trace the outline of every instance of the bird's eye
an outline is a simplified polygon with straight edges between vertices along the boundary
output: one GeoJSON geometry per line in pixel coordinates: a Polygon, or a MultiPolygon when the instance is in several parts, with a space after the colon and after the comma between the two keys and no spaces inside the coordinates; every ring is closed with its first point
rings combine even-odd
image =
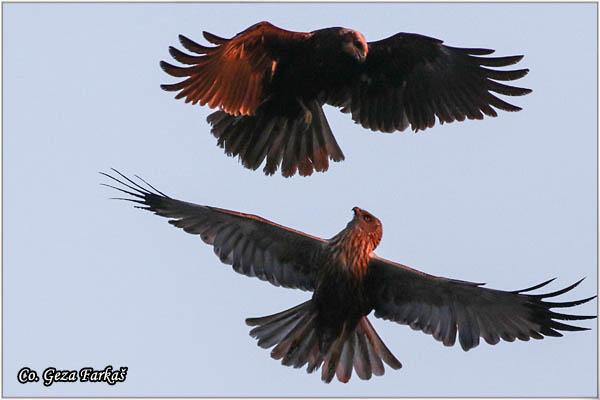
{"type": "Polygon", "coordinates": [[[372,218],[372,217],[368,215],[364,215],[363,218],[366,222],[371,222],[372,218]]]}
{"type": "Polygon", "coordinates": [[[363,47],[363,46],[362,42],[358,41],[359,40],[355,40],[354,43],[355,47],[360,50],[364,50],[363,47]]]}

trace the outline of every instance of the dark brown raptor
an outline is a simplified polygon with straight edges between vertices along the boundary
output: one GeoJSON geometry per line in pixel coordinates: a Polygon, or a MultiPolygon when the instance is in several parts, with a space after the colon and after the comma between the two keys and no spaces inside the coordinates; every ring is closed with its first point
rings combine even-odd
{"type": "Polygon", "coordinates": [[[138,184],[114,170],[121,178],[103,174],[118,183],[120,187],[108,185],[133,197],[124,199],[138,203],[139,207],[169,219],[169,223],[199,237],[211,246],[222,262],[230,265],[239,273],[265,280],[277,286],[313,291],[312,299],[293,308],[267,317],[246,319],[247,324],[254,327],[250,333],[264,349],[274,346],[271,356],[286,365],[298,368],[307,365],[308,373],[322,367],[322,381],[329,382],[336,376],[342,383],[349,380],[354,369],[361,380],[384,374],[384,362],[395,370],[402,366],[379,337],[366,316],[374,309],[375,317],[391,320],[431,335],[446,346],[453,346],[457,338],[464,351],[477,346],[482,338],[491,345],[504,341],[541,339],[545,336],[562,336],[561,331],[579,331],[588,329],[567,324],[559,321],[584,320],[596,317],[554,312],[554,308],[568,308],[593,300],[596,296],[574,301],[552,302],[548,299],[573,290],[581,281],[560,290],[543,294],[529,293],[548,284],[550,280],[526,289],[511,292],[484,288],[482,284],[433,276],[379,257],[372,253],[382,238],[382,224],[375,216],[357,207],[353,207],[354,217],[340,233],[327,240],[305,234],[256,216],[209,206],[203,206],[172,199],[143,181],[138,184]]]}
{"type": "Polygon", "coordinates": [[[176,98],[220,109],[207,117],[215,137],[228,155],[238,156],[245,167],[254,170],[260,167],[266,158],[265,174],[273,174],[280,166],[283,176],[311,175],[313,171],[327,171],[330,159],[341,162],[344,158],[322,110],[324,103],[341,108],[342,112],[351,114],[353,120],[368,129],[385,132],[403,131],[410,126],[415,131],[433,127],[437,118],[440,123],[498,116],[494,108],[506,111],[517,111],[521,109],[493,95],[523,96],[532,90],[507,85],[499,82],[515,80],[527,75],[528,69],[510,70],[494,69],[517,63],[524,56],[484,57],[495,51],[489,49],[448,47],[440,40],[412,33],[398,33],[383,40],[368,42],[360,32],[336,26],[307,33],[284,30],[266,22],[259,22],[228,40],[204,31],[205,40],[217,46],[207,47],[180,35],[180,42],[191,54],[169,47],[170,55],[186,67],[175,66],[163,61],[159,65],[171,76],[184,79],[179,82],[161,85],[164,90],[178,92],[176,98]]]}

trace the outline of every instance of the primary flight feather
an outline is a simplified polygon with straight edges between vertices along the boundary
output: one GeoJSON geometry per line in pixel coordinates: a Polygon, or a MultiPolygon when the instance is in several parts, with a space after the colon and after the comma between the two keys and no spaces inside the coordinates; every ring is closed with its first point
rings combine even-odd
{"type": "Polygon", "coordinates": [[[366,317],[373,311],[376,317],[394,321],[431,335],[446,346],[453,346],[457,338],[462,348],[466,351],[478,345],[481,337],[492,346],[500,341],[541,339],[545,336],[562,336],[561,331],[580,331],[588,329],[560,321],[584,320],[596,317],[555,312],[555,308],[568,308],[593,300],[596,296],[574,301],[554,302],[547,300],[572,290],[580,281],[560,290],[549,293],[530,294],[534,290],[549,284],[552,280],[524,289],[511,292],[484,288],[482,284],[433,276],[379,257],[372,253],[382,238],[382,224],[375,216],[357,207],[353,208],[354,216],[344,229],[328,240],[308,235],[256,216],[209,206],[197,205],[170,198],[142,180],[138,184],[114,170],[118,176],[103,174],[117,183],[118,187],[106,185],[132,196],[124,199],[135,202],[142,208],[169,219],[170,224],[196,235],[213,247],[215,253],[223,263],[230,264],[236,272],[270,282],[277,286],[313,291],[311,300],[285,311],[266,317],[246,319],[247,324],[254,327],[250,333],[262,348],[274,347],[270,356],[296,368],[307,366],[308,373],[322,368],[321,379],[329,383],[336,375],[339,381],[347,382],[354,370],[361,380],[384,374],[384,363],[394,369],[400,368],[401,364],[382,341],[366,317]]]}
{"type": "Polygon", "coordinates": [[[267,22],[259,22],[228,40],[203,31],[205,39],[216,46],[207,47],[180,35],[180,42],[192,55],[170,46],[170,55],[186,67],[175,66],[162,60],[161,66],[169,75],[185,79],[176,83],[160,85],[164,90],[178,92],[176,98],[220,109],[207,117],[213,134],[228,155],[238,156],[245,167],[255,170],[266,160],[264,172],[271,175],[281,168],[282,176],[291,176],[298,172],[303,176],[328,169],[329,159],[340,162],[345,157],[337,143],[322,109],[324,104],[340,107],[342,112],[351,114],[353,120],[368,129],[385,132],[402,131],[409,127],[416,131],[433,127],[437,118],[440,124],[497,115],[495,110],[516,111],[521,109],[493,95],[522,96],[532,91],[497,82],[516,80],[526,75],[529,69],[509,70],[493,69],[517,63],[523,56],[485,57],[495,51],[490,49],[448,47],[440,40],[412,33],[399,33],[383,40],[369,42],[357,31],[338,27],[321,29],[308,33],[286,31],[267,22]]]}

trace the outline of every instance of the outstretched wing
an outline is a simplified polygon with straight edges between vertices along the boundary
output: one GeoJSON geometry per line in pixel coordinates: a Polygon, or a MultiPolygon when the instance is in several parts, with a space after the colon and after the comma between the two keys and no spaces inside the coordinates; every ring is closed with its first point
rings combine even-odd
{"type": "Polygon", "coordinates": [[[528,73],[528,69],[512,70],[497,70],[486,67],[503,67],[517,63],[524,56],[494,57],[480,57],[493,53],[495,50],[446,47],[440,40],[416,34],[399,33],[386,39],[368,43],[369,50],[360,75],[341,95],[342,100],[333,101],[333,105],[342,106],[342,111],[351,113],[354,121],[371,130],[387,132],[402,131],[409,126],[416,131],[434,127],[436,116],[441,123],[471,119],[483,119],[483,115],[496,117],[497,113],[492,107],[507,111],[517,111],[521,109],[498,98],[492,92],[510,96],[521,96],[532,91],[503,84],[495,81],[510,81],[521,78],[528,73]]]}
{"type": "Polygon", "coordinates": [[[482,284],[436,277],[378,257],[373,257],[368,267],[367,286],[372,299],[376,317],[392,320],[431,335],[446,346],[454,345],[458,328],[459,342],[465,351],[477,346],[482,336],[488,344],[496,344],[501,339],[511,342],[517,338],[526,342],[530,338],[541,339],[545,336],[563,336],[559,331],[578,331],[587,329],[558,322],[562,320],[582,320],[596,317],[557,313],[550,309],[571,307],[592,300],[595,296],[580,300],[565,302],[550,302],[544,300],[565,293],[577,286],[581,281],[556,292],[535,295],[526,293],[542,287],[553,280],[525,289],[511,292],[480,287],[482,284]]]}
{"type": "Polygon", "coordinates": [[[113,169],[123,180],[114,177],[108,174],[101,173],[123,186],[119,187],[104,184],[134,197],[122,199],[141,204],[140,208],[151,211],[158,215],[169,218],[169,223],[189,233],[199,235],[204,242],[213,246],[214,251],[223,263],[232,265],[235,271],[248,276],[268,281],[274,285],[305,290],[314,290],[314,281],[316,274],[312,260],[326,241],[282,226],[257,216],[206,206],[198,205],[173,199],[165,195],[138,177],[148,188],[139,185],[117,171],[113,169]]]}
{"type": "Polygon", "coordinates": [[[279,58],[299,42],[311,36],[311,34],[283,30],[267,22],[262,22],[252,26],[231,39],[221,38],[207,32],[202,32],[206,40],[217,45],[216,47],[208,47],[198,44],[182,35],[178,36],[181,43],[187,50],[198,55],[187,54],[173,47],[168,48],[170,53],[180,63],[190,65],[190,67],[177,67],[163,61],[160,64],[164,71],[175,77],[188,77],[179,83],[160,85],[166,91],[179,91],[175,98],[185,98],[187,102],[206,104],[212,108],[219,107],[228,113],[234,115],[253,115],[263,99],[265,87],[273,76],[279,58]]]}

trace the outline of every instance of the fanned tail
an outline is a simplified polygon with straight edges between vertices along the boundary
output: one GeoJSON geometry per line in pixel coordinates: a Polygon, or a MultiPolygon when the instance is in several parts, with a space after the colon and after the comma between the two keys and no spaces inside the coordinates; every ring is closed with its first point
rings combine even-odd
{"type": "Polygon", "coordinates": [[[366,317],[362,317],[357,323],[346,322],[337,337],[329,339],[319,331],[317,324],[317,311],[310,300],[293,308],[270,316],[259,318],[250,318],[245,321],[250,326],[257,326],[249,332],[252,337],[257,338],[259,347],[268,348],[274,346],[270,356],[275,359],[282,359],[282,364],[296,368],[300,368],[307,364],[307,372],[312,373],[322,365],[322,380],[327,383],[331,382],[335,375],[343,383],[348,382],[354,369],[361,380],[368,380],[374,375],[380,376],[384,374],[384,362],[394,369],[399,369],[402,365],[392,354],[382,341],[366,317]]]}
{"type": "Polygon", "coordinates": [[[255,115],[245,116],[235,116],[222,111],[214,112],[207,117],[207,121],[212,125],[212,133],[218,140],[218,145],[225,149],[226,154],[239,157],[244,167],[254,170],[261,166],[266,157],[266,164],[263,170],[268,176],[274,174],[280,166],[284,178],[294,175],[297,171],[303,176],[311,175],[314,170],[321,172],[327,170],[329,166],[329,159],[336,161],[344,160],[344,156],[335,139],[320,105],[316,100],[307,105],[295,118],[290,118],[265,112],[259,112],[255,115]]]}

